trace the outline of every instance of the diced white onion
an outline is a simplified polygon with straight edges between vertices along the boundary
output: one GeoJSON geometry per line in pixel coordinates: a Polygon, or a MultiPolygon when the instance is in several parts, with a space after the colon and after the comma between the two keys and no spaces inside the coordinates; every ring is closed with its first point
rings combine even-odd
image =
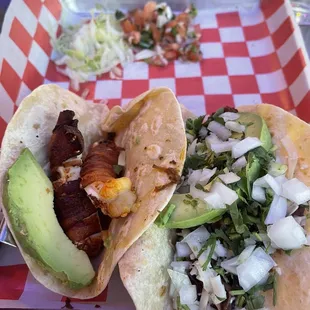
{"type": "Polygon", "coordinates": [[[252,193],[252,198],[256,201],[263,203],[266,201],[265,190],[261,187],[257,186],[253,186],[252,193]]]}
{"type": "Polygon", "coordinates": [[[243,156],[239,158],[232,164],[232,170],[236,172],[241,171],[243,167],[244,168],[247,164],[247,161],[245,157],[246,156],[243,156]]]}
{"type": "Polygon", "coordinates": [[[300,226],[304,227],[306,223],[306,216],[293,216],[295,220],[300,226]]]}
{"type": "Polygon", "coordinates": [[[175,291],[179,292],[181,288],[185,285],[192,285],[188,276],[182,273],[169,269],[167,270],[169,275],[175,291]]]}
{"type": "Polygon", "coordinates": [[[280,195],[281,193],[281,187],[275,179],[275,178],[268,174],[266,174],[266,175],[262,177],[257,179],[253,184],[253,186],[257,186],[266,188],[270,188],[276,193],[274,194],[280,195]]]}
{"type": "Polygon", "coordinates": [[[199,140],[195,139],[190,145],[188,148],[187,153],[187,155],[194,155],[196,152],[197,141],[199,140]]]}
{"type": "Polygon", "coordinates": [[[288,159],[288,168],[287,175],[288,179],[294,178],[293,177],[297,165],[298,159],[298,152],[295,145],[294,144],[288,135],[285,136],[285,137],[281,139],[281,142],[285,149],[287,153],[288,159]]]}
{"type": "Polygon", "coordinates": [[[156,56],[156,52],[152,50],[145,49],[139,52],[135,55],[135,60],[142,60],[150,58],[154,56],[156,56]]]}
{"type": "Polygon", "coordinates": [[[287,215],[291,215],[300,207],[294,202],[289,202],[288,204],[287,211],[287,215]]]}
{"type": "Polygon", "coordinates": [[[218,136],[221,140],[226,141],[232,134],[226,127],[219,123],[215,121],[211,121],[208,126],[208,130],[209,130],[218,136]]]}
{"type": "Polygon", "coordinates": [[[225,123],[225,127],[230,130],[234,132],[241,133],[243,133],[244,132],[246,127],[245,126],[238,123],[234,121],[228,121],[225,123]]]}
{"type": "Polygon", "coordinates": [[[210,278],[217,276],[217,274],[214,270],[210,268],[210,264],[206,270],[203,270],[201,264],[200,266],[199,262],[195,262],[194,264],[198,271],[198,274],[197,279],[204,283],[203,284],[204,289],[211,293],[212,289],[210,278]]]}
{"type": "Polygon", "coordinates": [[[176,245],[177,256],[180,257],[189,257],[192,252],[187,243],[183,242],[177,242],[176,245]]]}
{"type": "Polygon", "coordinates": [[[188,133],[186,133],[186,137],[189,142],[192,143],[194,139],[194,136],[188,133]]]}
{"type": "Polygon", "coordinates": [[[209,294],[204,288],[201,294],[201,297],[199,306],[199,310],[206,310],[208,305],[209,299],[209,294]]]}
{"type": "Polygon", "coordinates": [[[204,139],[208,135],[208,131],[206,127],[202,126],[199,132],[199,136],[204,139]]]}
{"type": "Polygon", "coordinates": [[[265,224],[268,225],[273,224],[279,220],[285,218],[285,217],[287,213],[287,200],[284,198],[280,196],[276,195],[274,195],[273,200],[270,206],[267,216],[265,220],[265,224]]]}
{"type": "Polygon", "coordinates": [[[236,275],[237,273],[238,260],[239,256],[237,256],[227,260],[221,262],[221,267],[227,271],[236,275]]]}
{"type": "Polygon", "coordinates": [[[195,256],[197,257],[199,252],[204,244],[208,239],[210,236],[210,234],[204,226],[202,225],[195,230],[193,231],[185,237],[182,241],[182,242],[186,242],[191,249],[195,256]]]}
{"type": "Polygon", "coordinates": [[[234,158],[238,158],[245,154],[249,151],[258,147],[262,145],[262,143],[258,138],[254,137],[248,137],[243,140],[239,142],[232,147],[232,157],[234,158]]]}
{"type": "Polygon", "coordinates": [[[216,192],[217,193],[218,193],[222,200],[225,204],[230,205],[235,202],[238,198],[238,197],[237,193],[228,187],[223,184],[219,182],[215,182],[212,187],[211,190],[212,193],[216,192]]]}
{"type": "Polygon", "coordinates": [[[216,241],[215,252],[218,257],[226,257],[228,256],[228,252],[226,248],[223,246],[219,240],[216,241]]]}
{"type": "Polygon", "coordinates": [[[298,224],[292,216],[288,216],[288,217],[281,219],[272,225],[267,228],[267,233],[271,241],[278,247],[285,250],[288,250],[300,248],[307,243],[307,239],[304,232],[303,228],[298,224]]]}
{"type": "Polygon", "coordinates": [[[219,193],[215,192],[209,192],[211,193],[206,193],[205,198],[204,196],[204,201],[214,209],[222,209],[226,207],[224,202],[219,193]]]}
{"type": "Polygon", "coordinates": [[[125,166],[125,151],[121,151],[118,158],[118,165],[125,166]]]}
{"type": "Polygon", "coordinates": [[[219,175],[219,177],[225,184],[229,184],[237,182],[241,179],[239,176],[232,172],[230,172],[228,173],[219,175]]]}
{"type": "Polygon", "coordinates": [[[212,150],[213,151],[217,154],[219,154],[225,152],[231,151],[233,146],[239,141],[224,141],[226,142],[221,141],[220,143],[210,143],[210,146],[212,150]]]}
{"type": "Polygon", "coordinates": [[[281,175],[276,177],[275,178],[276,182],[281,186],[281,185],[287,181],[288,181],[288,180],[285,175],[281,175]]]}
{"type": "Polygon", "coordinates": [[[172,263],[171,261],[171,266],[173,269],[175,271],[186,274],[186,270],[189,270],[191,265],[191,262],[187,261],[173,261],[172,263]]]}
{"type": "Polygon", "coordinates": [[[240,116],[240,114],[233,112],[225,112],[223,113],[219,116],[219,117],[223,118],[225,122],[229,121],[233,121],[237,120],[240,116]]]}
{"type": "Polygon", "coordinates": [[[237,273],[240,286],[246,291],[250,290],[254,286],[260,282],[269,272],[276,264],[270,256],[261,248],[257,248],[248,259],[237,267],[237,273]]]}
{"type": "Polygon", "coordinates": [[[241,253],[238,257],[237,263],[238,265],[244,263],[251,255],[255,249],[256,245],[251,245],[247,247],[246,247],[241,253]]]}
{"type": "Polygon", "coordinates": [[[251,245],[255,245],[256,243],[256,241],[252,238],[246,238],[245,240],[244,238],[244,243],[246,247],[250,246],[251,245]]]}
{"type": "Polygon", "coordinates": [[[294,178],[282,184],[282,196],[298,204],[299,205],[308,202],[310,199],[310,189],[303,183],[297,179],[295,178],[294,178]]]}
{"type": "Polygon", "coordinates": [[[217,137],[214,133],[211,132],[209,136],[207,136],[205,140],[206,140],[206,141],[210,146],[213,142],[214,144],[218,143],[222,143],[223,141],[217,137]]]}
{"type": "Polygon", "coordinates": [[[193,185],[191,185],[190,188],[190,194],[193,198],[197,199],[196,198],[203,200],[204,200],[207,195],[207,193],[199,189],[198,189],[193,185]]]}
{"type": "Polygon", "coordinates": [[[277,177],[285,174],[287,170],[287,166],[283,164],[276,162],[274,162],[274,161],[270,163],[268,171],[268,174],[272,175],[273,177],[277,177]]]}
{"type": "Polygon", "coordinates": [[[193,185],[200,184],[203,186],[204,186],[208,183],[210,179],[216,172],[217,168],[211,169],[213,170],[209,169],[205,168],[206,169],[195,170],[191,173],[188,179],[188,184],[193,185]]]}
{"type": "Polygon", "coordinates": [[[223,300],[227,298],[226,291],[224,286],[221,280],[221,276],[219,275],[217,276],[210,279],[210,280],[213,292],[215,299],[213,299],[214,303],[217,304],[221,303],[223,300]]]}

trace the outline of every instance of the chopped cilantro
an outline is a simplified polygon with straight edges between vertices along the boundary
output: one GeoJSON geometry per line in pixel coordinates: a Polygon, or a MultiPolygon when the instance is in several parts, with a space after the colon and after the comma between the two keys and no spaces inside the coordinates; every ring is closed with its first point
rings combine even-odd
{"type": "Polygon", "coordinates": [[[190,119],[192,118],[187,119],[186,124],[186,132],[194,136],[198,135],[199,132],[202,126],[202,121],[203,123],[204,116],[200,116],[195,119],[190,119]]]}
{"type": "Polygon", "coordinates": [[[163,211],[161,211],[157,218],[156,217],[155,224],[159,227],[165,227],[165,226],[169,220],[172,214],[176,207],[176,205],[169,203],[165,208],[163,211]]]}

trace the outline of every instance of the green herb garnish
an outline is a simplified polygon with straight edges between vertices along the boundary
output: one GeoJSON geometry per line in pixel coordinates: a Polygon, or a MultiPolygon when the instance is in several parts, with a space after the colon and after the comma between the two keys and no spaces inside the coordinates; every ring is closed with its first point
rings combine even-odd
{"type": "Polygon", "coordinates": [[[176,205],[169,203],[165,208],[163,211],[161,211],[157,218],[156,217],[155,224],[159,227],[165,227],[165,226],[169,220],[172,214],[176,207],[176,205]]]}
{"type": "Polygon", "coordinates": [[[116,10],[115,13],[115,18],[118,20],[120,20],[124,18],[125,16],[125,14],[119,10],[116,10]]]}
{"type": "Polygon", "coordinates": [[[119,176],[123,170],[124,168],[124,166],[120,165],[113,165],[113,169],[116,175],[119,176]]]}

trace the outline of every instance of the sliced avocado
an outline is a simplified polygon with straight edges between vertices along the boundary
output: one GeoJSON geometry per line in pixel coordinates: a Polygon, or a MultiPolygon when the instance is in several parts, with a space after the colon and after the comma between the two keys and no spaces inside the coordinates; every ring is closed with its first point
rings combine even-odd
{"type": "Polygon", "coordinates": [[[73,289],[77,289],[87,285],[91,282],[95,275],[94,270],[88,257],[85,252],[77,249],[64,233],[57,220],[53,207],[53,188],[52,184],[32,154],[29,149],[24,149],[14,164],[9,168],[3,194],[3,200],[9,216],[15,236],[23,250],[40,264],[45,269],[73,289]]]}
{"type": "Polygon", "coordinates": [[[247,137],[256,137],[260,139],[262,143],[262,147],[269,151],[273,145],[272,142],[271,136],[268,128],[263,118],[257,114],[245,112],[241,112],[239,117],[237,121],[241,124],[246,126],[245,135],[247,137]]]}
{"type": "Polygon", "coordinates": [[[188,228],[197,226],[201,225],[205,223],[210,223],[214,221],[214,219],[218,218],[226,212],[226,208],[224,209],[212,209],[212,207],[203,201],[198,199],[189,198],[189,195],[185,194],[175,194],[170,201],[170,205],[175,205],[176,207],[173,211],[168,221],[165,225],[165,227],[170,228],[188,228]]]}

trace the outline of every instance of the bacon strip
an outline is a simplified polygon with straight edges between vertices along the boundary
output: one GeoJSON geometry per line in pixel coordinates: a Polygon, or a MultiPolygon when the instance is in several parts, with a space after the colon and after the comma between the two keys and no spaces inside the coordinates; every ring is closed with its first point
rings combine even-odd
{"type": "Polygon", "coordinates": [[[78,129],[78,120],[74,119],[75,115],[73,111],[67,110],[61,112],[51,138],[49,145],[49,157],[54,189],[54,202],[55,212],[59,222],[64,231],[71,241],[80,249],[85,251],[90,257],[98,255],[103,245],[101,234],[102,229],[98,212],[85,192],[80,186],[80,178],[70,180],[70,169],[78,171],[83,161],[78,157],[83,153],[84,147],[84,142],[82,134],[78,129]]]}

